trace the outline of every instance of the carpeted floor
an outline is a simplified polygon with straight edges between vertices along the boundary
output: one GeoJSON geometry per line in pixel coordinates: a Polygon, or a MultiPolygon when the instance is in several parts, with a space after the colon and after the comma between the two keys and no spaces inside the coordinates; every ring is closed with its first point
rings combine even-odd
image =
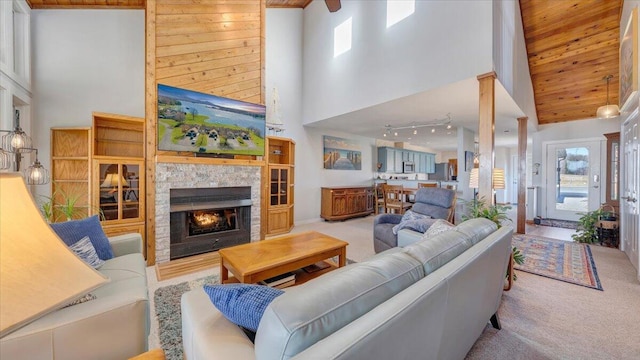
{"type": "Polygon", "coordinates": [[[514,234],[513,239],[513,245],[523,253],[525,260],[522,265],[515,265],[515,269],[595,289],[603,290],[589,245],[573,242],[553,239],[537,236],[514,234]]]}

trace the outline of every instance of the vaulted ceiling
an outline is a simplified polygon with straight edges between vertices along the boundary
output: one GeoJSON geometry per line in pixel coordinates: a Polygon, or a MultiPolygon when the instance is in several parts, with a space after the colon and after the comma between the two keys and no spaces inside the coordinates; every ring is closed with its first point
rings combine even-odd
{"type": "Polygon", "coordinates": [[[540,125],[595,117],[597,108],[607,103],[605,75],[613,75],[610,84],[610,104],[617,104],[619,89],[619,34],[622,0],[520,0],[521,11],[530,70],[533,85],[538,121],[540,125]]]}
{"type": "MultiPolygon", "coordinates": [[[[607,102],[606,75],[613,75],[610,85],[609,103],[618,104],[619,81],[619,39],[620,19],[623,0],[519,0],[520,4],[530,70],[533,86],[538,120],[538,124],[545,124],[569,121],[595,117],[597,108],[607,102]]],[[[110,8],[131,8],[145,9],[146,0],[26,0],[33,9],[110,8]]],[[[267,7],[278,7],[305,8],[313,0],[266,0],[267,7]]]]}

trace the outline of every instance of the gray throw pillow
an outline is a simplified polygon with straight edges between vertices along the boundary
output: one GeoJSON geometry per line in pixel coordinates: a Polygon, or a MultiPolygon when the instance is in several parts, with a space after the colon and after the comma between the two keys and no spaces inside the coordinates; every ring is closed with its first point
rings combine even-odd
{"type": "Polygon", "coordinates": [[[82,239],[70,246],[70,249],[77,255],[86,263],[96,269],[100,268],[105,262],[105,261],[99,258],[95,249],[88,236],[82,237],[82,239]]]}
{"type": "Polygon", "coordinates": [[[399,224],[394,226],[392,229],[393,234],[397,235],[398,231],[404,228],[410,228],[415,231],[424,232],[424,230],[420,231],[422,227],[420,220],[429,219],[433,218],[431,216],[422,214],[409,210],[407,210],[404,214],[399,224]]]}

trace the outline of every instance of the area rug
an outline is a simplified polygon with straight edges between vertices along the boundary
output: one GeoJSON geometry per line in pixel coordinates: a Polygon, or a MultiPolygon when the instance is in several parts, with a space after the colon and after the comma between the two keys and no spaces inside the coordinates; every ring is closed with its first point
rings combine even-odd
{"type": "Polygon", "coordinates": [[[513,245],[523,253],[525,259],[524,264],[513,266],[518,270],[598,290],[603,290],[597,272],[594,260],[589,245],[575,242],[553,239],[537,236],[513,234],[513,245]]]}
{"type": "Polygon", "coordinates": [[[159,324],[158,335],[161,346],[165,353],[166,360],[183,360],[183,353],[181,323],[182,325],[180,300],[183,293],[207,284],[219,284],[219,279],[218,275],[211,275],[206,277],[187,282],[183,282],[175,285],[171,285],[158,288],[154,293],[155,309],[159,324]]]}
{"type": "Polygon", "coordinates": [[[577,229],[579,224],[577,221],[573,221],[554,219],[546,218],[542,218],[540,219],[540,223],[539,225],[552,227],[556,227],[570,229],[577,229]]]}

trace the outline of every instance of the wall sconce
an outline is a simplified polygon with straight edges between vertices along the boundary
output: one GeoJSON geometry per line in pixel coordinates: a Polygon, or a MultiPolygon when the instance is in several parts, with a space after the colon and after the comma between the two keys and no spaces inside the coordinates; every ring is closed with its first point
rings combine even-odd
{"type": "Polygon", "coordinates": [[[23,173],[27,184],[32,185],[41,185],[49,183],[49,171],[42,166],[38,159],[38,150],[32,147],[32,140],[21,128],[19,123],[20,117],[20,112],[16,108],[15,113],[15,126],[14,130],[0,130],[0,132],[4,132],[9,133],[2,137],[2,143],[0,147],[0,171],[11,168],[13,154],[16,167],[16,171],[19,172],[23,153],[31,152],[35,151],[36,155],[36,159],[32,165],[25,169],[23,173]]]}
{"type": "Polygon", "coordinates": [[[539,171],[541,164],[539,163],[534,163],[533,166],[533,175],[539,175],[539,171]]]}

